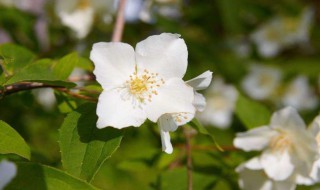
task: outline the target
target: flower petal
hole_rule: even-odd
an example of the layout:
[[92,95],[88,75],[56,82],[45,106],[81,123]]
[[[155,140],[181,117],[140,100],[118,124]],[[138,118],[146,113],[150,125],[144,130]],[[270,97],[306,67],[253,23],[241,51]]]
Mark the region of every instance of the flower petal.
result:
[[145,69],[149,71],[159,73],[162,78],[166,79],[175,77],[182,78],[186,72],[188,61],[187,63],[188,55],[187,47],[183,39],[179,39],[180,35],[176,34],[164,33],[163,34],[151,36],[137,44],[136,48],[138,68]]
[[194,98],[193,105],[195,106],[196,110],[201,112],[204,111],[204,110],[206,106],[206,101],[205,97],[201,94],[196,92],[194,92]]
[[65,12],[59,12],[59,16],[63,24],[68,27],[72,29],[76,34],[77,38],[81,39],[87,36],[88,32],[89,33],[93,23],[94,19],[94,11],[91,7],[87,7],[89,8],[76,10],[75,11],[71,13]]
[[285,107],[287,108],[282,109],[279,111],[275,112],[272,116],[270,126],[272,128],[296,130],[300,131],[305,129],[306,127],[305,123],[304,122],[298,113],[294,108],[290,107]]
[[116,42],[109,43],[103,42],[95,43],[90,54],[90,59],[94,62],[95,68],[93,72],[96,76],[96,80],[100,83],[105,90],[117,86],[121,85],[127,80],[128,80],[130,75],[134,73],[135,67],[135,55],[133,47],[128,44]]
[[15,164],[12,162],[4,160],[3,159],[0,163],[0,189],[2,189],[15,177],[17,172],[17,168]]
[[238,133],[236,138],[234,139],[234,143],[233,141],[235,147],[240,148],[246,151],[259,150],[261,150],[266,147],[269,143],[272,137],[272,136],[276,135],[276,132],[272,130],[267,126],[263,126],[261,127],[252,129],[246,132],[240,133]]
[[284,180],[286,179],[292,174],[295,167],[291,162],[290,156],[287,150],[275,152],[271,150],[268,150],[263,152],[260,158],[261,165],[263,166],[264,170],[269,177],[275,180]]
[[168,113],[186,113],[193,118],[195,111],[193,104],[194,94],[193,89],[185,84],[183,80],[178,78],[172,78],[163,85],[158,88],[157,91],[158,94],[153,96],[151,102],[147,102],[146,109],[147,116],[151,121],[156,122],[161,115]]
[[192,87],[195,89],[193,90],[202,90],[206,89],[210,85],[212,78],[212,73],[211,71],[207,71],[198,76],[192,79],[187,81],[186,83]]
[[170,131],[174,131],[176,130],[178,126],[175,121],[172,115],[173,114],[165,114],[161,116],[158,121],[158,124],[161,129],[162,130],[166,132]]
[[134,107],[131,100],[126,100],[122,99],[121,92],[116,89],[111,89],[113,90],[103,91],[100,96],[97,107],[97,113],[98,117],[97,128],[103,128],[109,126],[120,129],[126,127],[132,126],[139,127],[146,119],[146,115],[142,108],[138,107]]
[[161,129],[161,125],[159,121],[160,132],[161,138],[162,150],[167,153],[170,154],[173,152],[173,148],[170,140],[170,135],[168,131],[165,131]]

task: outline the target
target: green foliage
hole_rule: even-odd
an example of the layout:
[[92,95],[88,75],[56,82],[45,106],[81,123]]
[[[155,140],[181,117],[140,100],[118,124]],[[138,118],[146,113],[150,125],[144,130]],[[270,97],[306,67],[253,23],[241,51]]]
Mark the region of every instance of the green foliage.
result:
[[0,154],[9,154],[11,153],[16,154],[20,156],[29,160],[30,158],[30,149],[29,147],[21,136],[10,126],[6,123],[0,120]]
[[0,46],[0,62],[4,70],[3,74],[12,75],[30,63],[35,59],[35,55],[30,51],[27,49],[17,45],[11,44],[4,44]]
[[76,178],[60,170],[51,167],[38,164],[34,163],[17,163],[18,171],[17,175],[9,185],[5,189],[11,190],[16,189],[33,190],[37,189],[56,190],[58,189],[63,190],[71,190],[75,189],[80,190],[96,190],[96,188],[84,181]]
[[263,105],[255,101],[251,100],[247,98],[242,95],[239,95],[236,105],[235,113],[239,118],[248,130],[249,129],[257,127],[268,124],[270,120],[271,114],[269,110]]
[[208,135],[206,136],[210,137],[216,146],[220,151],[224,151],[223,150],[219,145],[216,140],[213,134],[210,133],[206,128],[202,126],[200,122],[196,119],[193,119],[189,124],[201,134]]
[[75,86],[73,83],[67,82],[60,80],[60,78],[55,75],[51,68],[52,62],[50,59],[42,59],[26,66],[14,74],[4,85],[10,85],[16,83],[29,81],[27,82],[41,82],[49,85],[60,86],[72,87]]
[[73,70],[76,65],[78,64],[79,60],[78,53],[77,55],[76,51],[65,56],[58,61],[55,65],[53,69],[53,72],[56,77],[62,80],[66,80],[69,76]]
[[122,131],[113,128],[97,129],[96,125],[97,117],[95,113],[96,107],[94,104],[84,104],[75,111],[68,114],[64,121],[60,130],[60,137],[59,142],[61,150],[63,168],[69,173],[73,175],[81,178],[89,182],[91,182],[101,166],[115,151],[120,145],[122,137]]

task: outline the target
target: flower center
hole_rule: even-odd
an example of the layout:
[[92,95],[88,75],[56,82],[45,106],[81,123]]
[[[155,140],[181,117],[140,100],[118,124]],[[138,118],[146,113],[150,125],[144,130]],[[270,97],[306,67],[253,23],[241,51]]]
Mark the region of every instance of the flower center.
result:
[[280,132],[280,134],[272,139],[270,143],[270,146],[273,152],[274,150],[274,152],[278,151],[282,152],[289,148],[292,143],[292,142],[289,135],[288,134],[284,132]]
[[136,69],[136,71],[131,75],[130,74],[130,79],[126,81],[125,85],[127,89],[130,96],[131,97],[132,97],[140,103],[145,103],[147,99],[150,103],[152,100],[152,96],[154,95],[158,95],[157,88],[164,84],[164,80],[158,76],[158,73],[152,73],[146,70],[144,70],[142,74],[138,74]]
[[82,10],[87,8],[91,6],[90,0],[79,0],[79,2],[77,6],[78,9]]

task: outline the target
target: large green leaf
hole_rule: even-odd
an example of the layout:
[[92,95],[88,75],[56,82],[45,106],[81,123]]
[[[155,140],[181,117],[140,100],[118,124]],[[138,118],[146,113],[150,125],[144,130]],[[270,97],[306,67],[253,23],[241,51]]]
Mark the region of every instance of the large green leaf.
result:
[[64,121],[60,130],[60,135],[59,142],[61,150],[63,168],[69,173],[76,176],[91,182],[101,166],[116,150],[120,145],[122,137],[122,132],[117,129],[111,128],[97,129],[96,124],[97,119],[96,112],[96,105],[88,103],[81,106],[75,111],[68,114]]
[[67,55],[60,59],[54,66],[53,71],[56,77],[62,80],[67,80],[69,76],[73,70],[74,68],[77,64],[79,60],[78,54],[75,52]]
[[11,153],[16,154],[27,159],[30,159],[30,149],[29,147],[21,136],[11,127],[6,123],[0,120],[0,153],[3,154],[9,154]]
[[216,140],[213,134],[212,134],[203,126],[202,125],[197,119],[193,119],[189,124],[190,124],[190,126],[197,130],[200,134],[202,134],[206,135],[211,138],[217,148],[221,151],[223,151],[223,150],[219,145]]
[[5,73],[6,72],[11,75],[15,72],[32,62],[32,61],[35,57],[35,55],[33,53],[26,49],[22,47],[12,44],[4,44],[0,46],[0,57],[2,60],[2,64],[5,69]]
[[66,82],[61,80],[56,76],[55,75],[51,68],[52,61],[49,59],[43,59],[30,64],[14,74],[4,85],[10,85],[16,83],[29,81],[27,82],[40,82],[45,83],[51,85],[61,86],[72,87],[76,84],[68,82]]
[[34,163],[17,163],[18,169],[17,175],[5,189],[10,190],[21,190],[19,189],[28,190],[37,190],[35,189],[44,190],[93,190],[98,189],[93,186],[82,180],[76,178],[60,170],[50,167]]
[[249,99],[241,95],[239,95],[236,105],[235,113],[246,127],[249,129],[263,125],[268,124],[270,119],[271,115],[270,111],[263,105],[255,101]]

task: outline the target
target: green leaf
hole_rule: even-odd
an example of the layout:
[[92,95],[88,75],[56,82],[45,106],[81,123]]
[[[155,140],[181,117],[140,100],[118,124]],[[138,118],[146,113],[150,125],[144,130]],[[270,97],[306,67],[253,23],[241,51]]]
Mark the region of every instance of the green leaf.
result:
[[72,87],[76,85],[73,83],[63,81],[56,77],[51,69],[52,61],[49,59],[43,59],[38,61],[37,61],[25,67],[13,75],[5,84],[6,85],[10,85],[16,83],[29,81],[27,82],[41,82],[46,84],[59,86]]
[[[161,181],[160,180],[160,185],[162,190],[184,190],[188,189],[187,169],[183,168],[178,168],[176,169],[170,170],[162,173],[160,177]],[[192,185],[193,189],[212,189],[213,184],[216,180],[214,177],[201,174],[194,172],[192,172]]]
[[11,190],[14,189],[19,190],[17,189],[32,190],[38,189],[53,190],[75,190],[73,189],[82,190],[94,190],[98,189],[93,186],[82,180],[76,178],[60,170],[51,167],[38,164],[34,163],[17,163],[18,169],[17,175],[5,189]]
[[249,129],[263,125],[268,124],[270,119],[271,115],[270,111],[263,105],[255,101],[249,99],[243,96],[244,95],[239,95],[236,105],[235,113],[239,118],[244,125]]
[[11,153],[16,154],[29,160],[30,160],[30,149],[29,147],[21,136],[10,126],[6,123],[0,120],[0,153],[3,154],[9,154]]
[[2,59],[3,68],[6,70],[4,71],[11,75],[15,72],[32,62],[35,57],[35,55],[30,51],[24,48],[17,45],[11,44],[4,44],[0,46],[0,59]]
[[101,166],[116,150],[120,145],[122,137],[122,132],[117,129],[111,128],[97,129],[96,124],[97,119],[96,112],[96,105],[88,103],[81,106],[75,111],[68,114],[64,121],[60,130],[60,136],[59,141],[61,152],[63,168],[72,175],[84,179],[89,182],[91,182]]
[[79,58],[77,53],[75,52],[73,53],[71,53],[65,56],[61,59],[55,64],[53,69],[54,75],[58,78],[62,80],[67,80],[69,76],[72,72],[74,68],[77,64],[79,62]]
[[223,150],[219,145],[215,139],[214,135],[212,134],[203,126],[201,124],[197,119],[194,119],[188,124],[195,129],[200,133],[206,135],[212,139],[216,147],[221,151],[223,151]]

